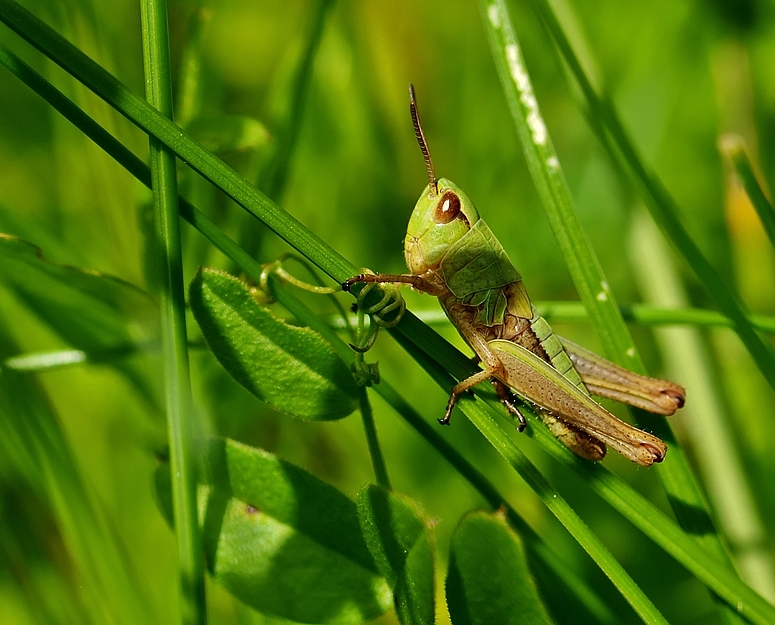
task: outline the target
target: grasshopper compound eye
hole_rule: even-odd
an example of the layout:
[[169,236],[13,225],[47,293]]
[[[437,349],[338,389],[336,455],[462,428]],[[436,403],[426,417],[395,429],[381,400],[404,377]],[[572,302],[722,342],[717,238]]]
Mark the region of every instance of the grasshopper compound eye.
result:
[[461,209],[461,205],[459,197],[453,191],[445,191],[436,205],[433,216],[435,223],[440,224],[444,224],[449,223],[459,216]]

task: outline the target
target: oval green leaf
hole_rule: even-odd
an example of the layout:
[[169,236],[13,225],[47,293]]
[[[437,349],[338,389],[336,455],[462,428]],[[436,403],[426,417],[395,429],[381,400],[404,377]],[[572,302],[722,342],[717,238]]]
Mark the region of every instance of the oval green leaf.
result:
[[364,538],[380,572],[388,581],[394,591],[396,614],[403,625],[434,625],[434,562],[432,541],[428,524],[417,504],[407,498],[375,485],[367,485],[358,494],[358,514]]
[[334,420],[350,414],[357,406],[358,386],[348,366],[324,338],[310,329],[290,326],[256,303],[244,282],[226,273],[211,269],[202,269],[190,285],[190,302],[193,313],[210,348],[220,363],[237,381],[258,398],[280,411],[308,420]]
[[527,565],[521,541],[500,515],[481,512],[475,512],[466,516],[457,527],[451,541],[450,561],[446,587],[447,600],[452,623],[456,625],[488,625],[495,623],[506,625],[545,624],[552,622],[540,598],[535,584]]
[[216,580],[243,602],[263,613],[304,623],[361,623],[383,613],[391,607],[392,596],[387,583],[378,571],[361,534],[355,503],[336,489],[303,470],[268,453],[233,441],[214,440],[208,454],[211,487],[202,500],[204,544],[210,571]]

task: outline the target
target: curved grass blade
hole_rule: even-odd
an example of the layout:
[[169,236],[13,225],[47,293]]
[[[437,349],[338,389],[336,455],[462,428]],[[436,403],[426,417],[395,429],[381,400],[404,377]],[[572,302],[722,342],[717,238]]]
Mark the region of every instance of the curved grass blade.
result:
[[[582,229],[556,155],[539,110],[521,54],[509,12],[503,0],[480,1],[494,59],[530,171],[575,284],[592,322],[611,360],[639,374],[646,373],[611,293],[590,243]],[[683,527],[700,536],[703,544],[719,558],[732,564],[728,552],[716,533],[705,499],[667,422],[653,419],[648,422],[654,434],[672,447],[670,460],[662,467],[659,476],[676,515]],[[723,310],[736,322],[736,328],[765,373],[771,370],[774,375],[770,383],[775,384],[775,351],[767,347],[747,322],[741,307],[724,302]],[[679,247],[688,248],[694,245],[673,213],[677,234],[686,238]],[[712,278],[720,282],[718,275],[707,265]]]
[[[623,164],[623,169],[629,172],[649,211],[662,232],[695,273],[721,311],[732,320],[736,331],[768,383],[775,389],[775,348],[759,336],[749,322],[747,310],[736,293],[724,281],[691,238],[678,217],[677,205],[657,176],[649,170],[639,156],[610,99],[596,90],[583,68],[548,2],[544,0],[532,0],[531,4],[540,15],[586,99],[590,110],[608,132],[617,149],[610,154],[614,162]],[[612,144],[606,139],[601,141],[609,151]]]

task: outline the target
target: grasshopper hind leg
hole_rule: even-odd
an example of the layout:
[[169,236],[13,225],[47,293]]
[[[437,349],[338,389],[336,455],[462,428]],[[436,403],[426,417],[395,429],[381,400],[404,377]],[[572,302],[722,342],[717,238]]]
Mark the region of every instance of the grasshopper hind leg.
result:
[[526,427],[526,419],[516,404],[516,397],[507,386],[497,379],[493,378],[491,381],[501,402],[512,416],[513,416],[518,420],[519,424],[517,430],[522,433]]

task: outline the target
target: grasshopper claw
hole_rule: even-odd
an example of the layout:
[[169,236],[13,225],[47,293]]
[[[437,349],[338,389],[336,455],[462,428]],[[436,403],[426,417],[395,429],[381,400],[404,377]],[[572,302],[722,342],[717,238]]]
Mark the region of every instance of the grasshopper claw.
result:
[[344,292],[350,292],[353,284],[364,281],[364,274],[359,274],[348,279],[342,283],[341,287]]
[[517,429],[520,433],[524,431],[526,427],[526,419],[517,406],[514,401],[515,399],[513,393],[501,382],[494,378],[491,380],[501,402],[510,414],[514,417],[516,417],[519,423]]

